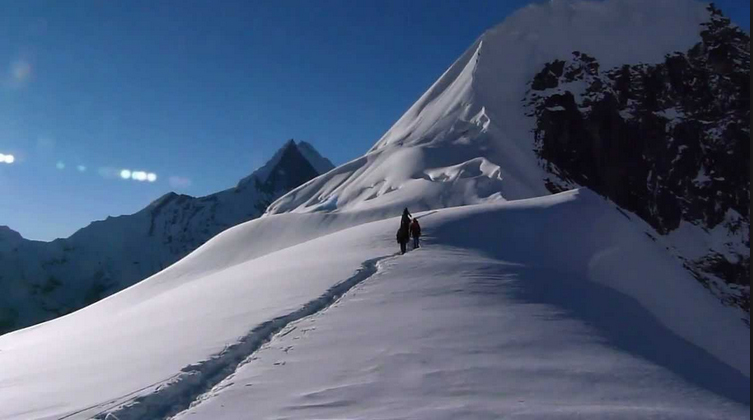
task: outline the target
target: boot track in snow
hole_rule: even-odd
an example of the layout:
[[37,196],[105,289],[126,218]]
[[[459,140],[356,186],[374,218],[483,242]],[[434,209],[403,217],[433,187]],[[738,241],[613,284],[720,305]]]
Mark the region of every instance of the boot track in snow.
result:
[[223,380],[231,375],[258,350],[291,323],[313,315],[329,307],[353,287],[377,273],[379,263],[392,256],[386,256],[364,262],[359,270],[351,277],[333,286],[318,298],[308,302],[301,308],[291,313],[260,324],[243,337],[238,342],[227,347],[221,352],[204,361],[187,366],[171,379],[163,383],[152,393],[134,398],[129,401],[119,401],[118,407],[109,407],[94,415],[95,419],[121,420],[144,419],[166,419],[190,408],[193,403],[201,400],[201,396],[210,391]]

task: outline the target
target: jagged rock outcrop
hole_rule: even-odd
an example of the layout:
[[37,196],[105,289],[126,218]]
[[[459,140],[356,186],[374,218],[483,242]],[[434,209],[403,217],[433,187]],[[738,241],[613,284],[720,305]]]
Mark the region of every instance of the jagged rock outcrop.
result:
[[[557,191],[577,185],[587,186],[648,222],[669,244],[699,280],[726,302],[749,311],[750,247],[749,237],[750,219],[750,38],[712,5],[708,8],[710,16],[701,33],[701,41],[688,51],[669,54],[663,62],[655,65],[629,64],[616,68],[602,69],[597,58],[575,50],[571,61],[551,61],[533,79],[526,99],[532,116],[536,118],[535,147],[542,164],[552,176],[546,181],[550,191]],[[688,249],[683,238],[689,234],[706,237],[704,249]]]

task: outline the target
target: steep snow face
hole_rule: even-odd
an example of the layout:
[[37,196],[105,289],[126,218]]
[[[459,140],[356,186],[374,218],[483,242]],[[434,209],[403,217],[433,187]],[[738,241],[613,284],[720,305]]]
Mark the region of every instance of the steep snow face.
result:
[[[365,156],[349,163],[286,196],[271,206],[269,212],[343,211],[368,209],[385,214],[399,206],[409,204],[416,209],[427,209],[449,205],[469,204],[502,199],[518,199],[548,194],[543,182],[546,176],[533,149],[533,120],[526,117],[523,101],[531,79],[546,63],[558,58],[569,58],[575,50],[598,52],[605,65],[660,62],[666,53],[686,50],[699,40],[700,23],[709,18],[702,3],[688,0],[609,0],[602,2],[575,2],[555,0],[544,4],[531,5],[515,13],[498,26],[484,33],[385,134]],[[459,177],[432,177],[431,174],[475,165],[472,161],[480,158],[499,168],[488,172],[466,171]]]
[[425,235],[423,248],[397,257],[394,235],[398,217],[364,224],[369,215],[356,212],[270,215],[226,230],[171,267],[134,286],[72,314],[0,337],[0,419],[56,418],[79,419],[133,419],[194,418],[289,418],[494,419],[517,415],[523,418],[641,418],[749,418],[749,332],[730,308],[724,308],[619,210],[587,189],[532,199],[447,209],[419,214]]
[[516,12],[501,24],[483,34],[377,143],[372,150],[395,144],[411,145],[441,141],[455,141],[458,136],[451,135],[453,126],[458,120],[469,121],[480,115],[508,135],[494,140],[498,143],[522,141],[525,149],[530,149],[528,120],[522,119],[521,101],[526,92],[528,83],[544,64],[558,58],[567,59],[577,50],[588,51],[601,57],[603,64],[610,67],[628,63],[650,63],[662,61],[667,52],[686,50],[699,40],[700,24],[709,18],[702,3],[686,0],[608,0],[603,2],[554,0],[546,3],[530,5]]
[[26,240],[6,227],[0,229],[0,334],[56,317],[83,307],[133,284],[171,265],[223,230],[260,216],[272,200],[320,174],[313,165],[324,171],[331,169],[310,144],[306,146],[307,154],[314,159],[310,161],[302,153],[294,142],[290,141],[278,151],[269,163],[240,182],[237,187],[207,196],[198,198],[172,193],[163,196],[138,213],[95,222],[66,239],[57,240],[49,243]]

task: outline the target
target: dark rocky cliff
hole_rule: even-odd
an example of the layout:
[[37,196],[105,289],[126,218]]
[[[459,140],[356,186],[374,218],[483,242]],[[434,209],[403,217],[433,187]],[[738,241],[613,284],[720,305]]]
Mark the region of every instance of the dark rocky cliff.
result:
[[[536,151],[551,176],[547,183],[550,190],[557,191],[577,185],[589,187],[645,220],[661,235],[670,235],[685,221],[720,239],[700,256],[678,255],[697,278],[725,301],[749,311],[750,245],[749,238],[750,200],[750,38],[711,4],[709,20],[700,31],[700,42],[688,51],[672,53],[660,64],[626,64],[620,68],[602,69],[597,58],[575,51],[571,60],[550,62],[533,79],[526,100],[536,121],[535,136]],[[719,286],[719,278],[729,287]]]

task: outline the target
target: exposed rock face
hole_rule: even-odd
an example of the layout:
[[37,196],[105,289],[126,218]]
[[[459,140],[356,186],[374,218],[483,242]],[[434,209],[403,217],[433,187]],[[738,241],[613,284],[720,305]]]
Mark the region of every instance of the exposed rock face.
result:
[[[171,265],[226,229],[261,216],[271,201],[320,174],[312,165],[316,164],[322,170],[329,170],[334,166],[306,143],[297,144],[291,140],[284,145],[266,165],[238,183],[237,187],[199,198],[173,193],[167,194],[134,215],[115,217],[93,223],[70,237],[49,242],[30,241],[5,226],[0,227],[0,334],[57,317],[81,308],[134,284]],[[306,157],[299,147],[305,148]]]
[[[253,179],[253,188],[264,193],[268,196],[260,200],[256,207],[259,212],[258,217],[264,212],[271,202],[283,195],[284,192],[290,191],[334,167],[329,161],[321,168],[321,172],[314,168],[314,164],[321,165],[316,160],[312,162],[303,155],[301,146],[297,146],[291,141],[284,147],[276,165],[265,175],[266,180],[259,176],[255,176],[242,180],[236,189],[237,193],[251,187],[249,182]],[[311,147],[306,143],[302,143],[306,147]]]
[[611,69],[601,69],[597,58],[575,51],[570,61],[552,61],[533,79],[527,99],[532,115],[536,117],[535,146],[544,167],[553,175],[547,182],[553,192],[576,185],[586,186],[614,201],[619,206],[635,213],[671,242],[682,242],[682,232],[694,229],[708,236],[708,248],[703,250],[685,250],[681,243],[676,243],[677,254],[698,279],[727,302],[749,310],[750,246],[749,238],[750,190],[750,38],[712,5],[708,9],[711,16],[701,32],[701,41],[687,52],[667,55],[664,62],[656,65],[630,64]]

